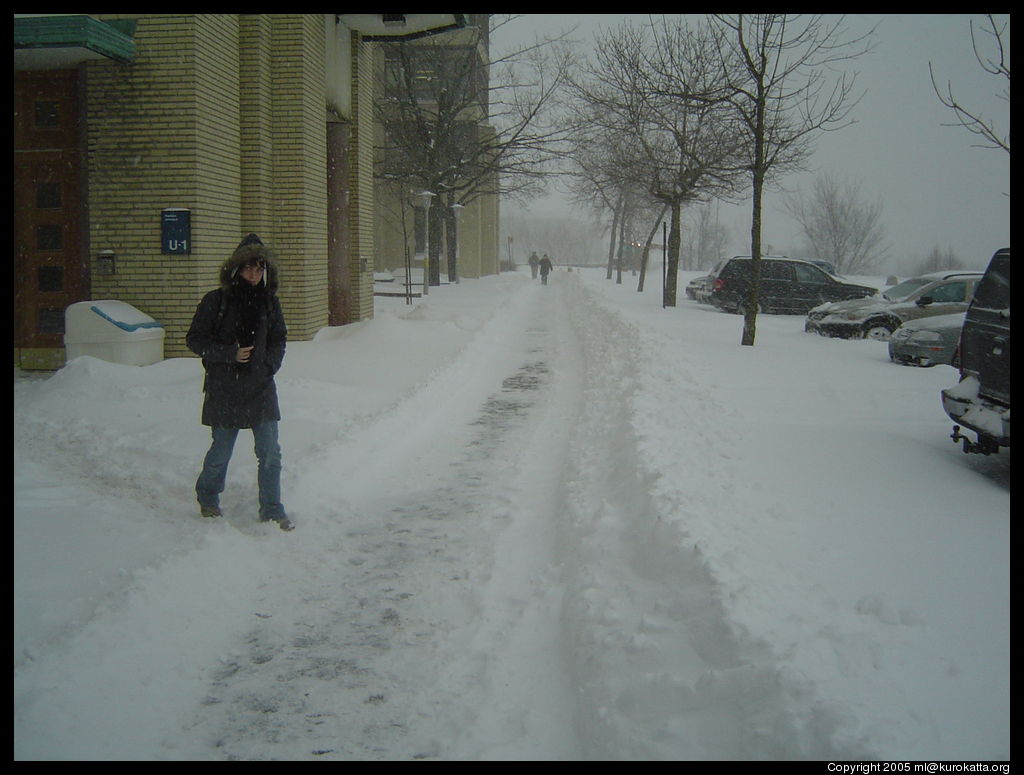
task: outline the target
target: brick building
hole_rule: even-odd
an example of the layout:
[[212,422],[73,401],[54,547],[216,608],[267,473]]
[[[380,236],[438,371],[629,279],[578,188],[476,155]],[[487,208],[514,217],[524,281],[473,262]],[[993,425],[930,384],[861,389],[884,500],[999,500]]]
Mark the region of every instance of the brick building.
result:
[[[292,339],[308,339],[321,327],[372,318],[375,255],[373,161],[373,42],[389,36],[425,35],[465,25],[463,14],[96,14],[92,15],[14,15],[14,332],[15,364],[24,368],[57,368],[63,363],[63,310],[71,303],[91,299],[118,299],[138,308],[164,324],[166,357],[186,356],[184,335],[199,298],[216,283],[218,267],[246,232],[255,231],[279,254],[282,281],[281,298]],[[188,244],[164,245],[162,225],[174,212],[188,214]]]

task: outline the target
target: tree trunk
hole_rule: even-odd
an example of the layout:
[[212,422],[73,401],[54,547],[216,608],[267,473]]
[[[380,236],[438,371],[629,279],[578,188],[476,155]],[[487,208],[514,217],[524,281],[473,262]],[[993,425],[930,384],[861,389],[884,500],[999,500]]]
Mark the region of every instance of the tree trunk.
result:
[[754,140],[754,160],[752,180],[751,264],[751,284],[744,314],[744,322],[741,345],[746,346],[753,346],[756,335],[756,321],[759,302],[761,271],[761,224],[763,192],[765,177],[765,96],[759,92],[756,109]]
[[754,178],[751,235],[751,266],[750,287],[744,311],[744,323],[741,344],[748,346],[754,345],[756,334],[756,322],[759,303],[759,299],[761,272],[761,220],[763,177],[755,172]]
[[680,220],[681,202],[675,199],[671,204],[671,224],[668,239],[667,272],[664,295],[664,306],[676,306],[677,286],[677,277],[679,262],[681,234]]
[[444,215],[445,227],[445,242],[447,257],[447,274],[449,283],[458,283],[457,253],[458,244],[457,223],[454,211],[449,205]]
[[632,222],[632,210],[628,216],[624,216],[620,224],[617,252],[616,269],[616,284],[622,284],[622,279],[623,251],[626,239],[626,234],[631,230]]
[[667,206],[663,206],[661,211],[655,220],[644,246],[642,257],[637,291],[643,293],[650,248],[659,225],[665,214]]
[[611,279],[613,271],[614,256],[617,237],[620,222],[621,208],[621,199],[616,204],[613,213],[613,220],[610,237],[608,258],[606,279]]
[[441,245],[443,238],[443,208],[439,203],[429,209],[428,213],[429,227],[429,242],[428,246],[429,262],[429,286],[440,286],[440,269]]

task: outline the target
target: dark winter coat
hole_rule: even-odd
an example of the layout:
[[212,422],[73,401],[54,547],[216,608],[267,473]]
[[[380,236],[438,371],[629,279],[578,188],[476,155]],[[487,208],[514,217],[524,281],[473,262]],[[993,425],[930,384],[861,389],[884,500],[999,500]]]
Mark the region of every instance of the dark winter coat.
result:
[[[276,295],[278,273],[269,253],[254,235],[250,235],[220,269],[221,287],[206,294],[198,306],[186,337],[187,347],[201,357],[206,373],[201,423],[208,426],[231,428],[250,428],[268,421],[281,419],[274,376],[282,365],[287,341],[287,331],[280,303]],[[240,268],[257,256],[265,262],[264,282],[252,287],[241,277]],[[249,362],[237,363],[236,358],[238,348],[254,345]]]

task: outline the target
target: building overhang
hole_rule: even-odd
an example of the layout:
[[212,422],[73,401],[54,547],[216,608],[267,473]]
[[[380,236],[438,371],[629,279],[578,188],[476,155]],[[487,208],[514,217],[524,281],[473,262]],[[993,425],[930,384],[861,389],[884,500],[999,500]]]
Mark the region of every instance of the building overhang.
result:
[[397,41],[414,39],[466,27],[466,14],[336,14],[336,20],[361,34],[365,41]]
[[117,21],[105,22],[84,14],[45,14],[41,15],[14,14],[14,70],[37,70],[68,69],[84,61],[108,59],[123,63],[131,63],[135,57],[134,21]]

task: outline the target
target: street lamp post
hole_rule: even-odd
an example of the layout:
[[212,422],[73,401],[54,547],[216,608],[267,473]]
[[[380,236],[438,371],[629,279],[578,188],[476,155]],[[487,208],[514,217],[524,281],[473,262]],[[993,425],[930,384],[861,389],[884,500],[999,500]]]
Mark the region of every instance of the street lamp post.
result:
[[460,219],[464,206],[459,203],[455,203],[450,206],[453,212],[454,232],[454,255],[449,267],[449,282],[459,283],[459,266],[458,266],[460,235],[459,225]]
[[430,221],[429,212],[434,193],[424,190],[419,195],[424,214],[425,238],[423,268],[423,296],[428,295],[429,290],[429,266],[430,244]]

